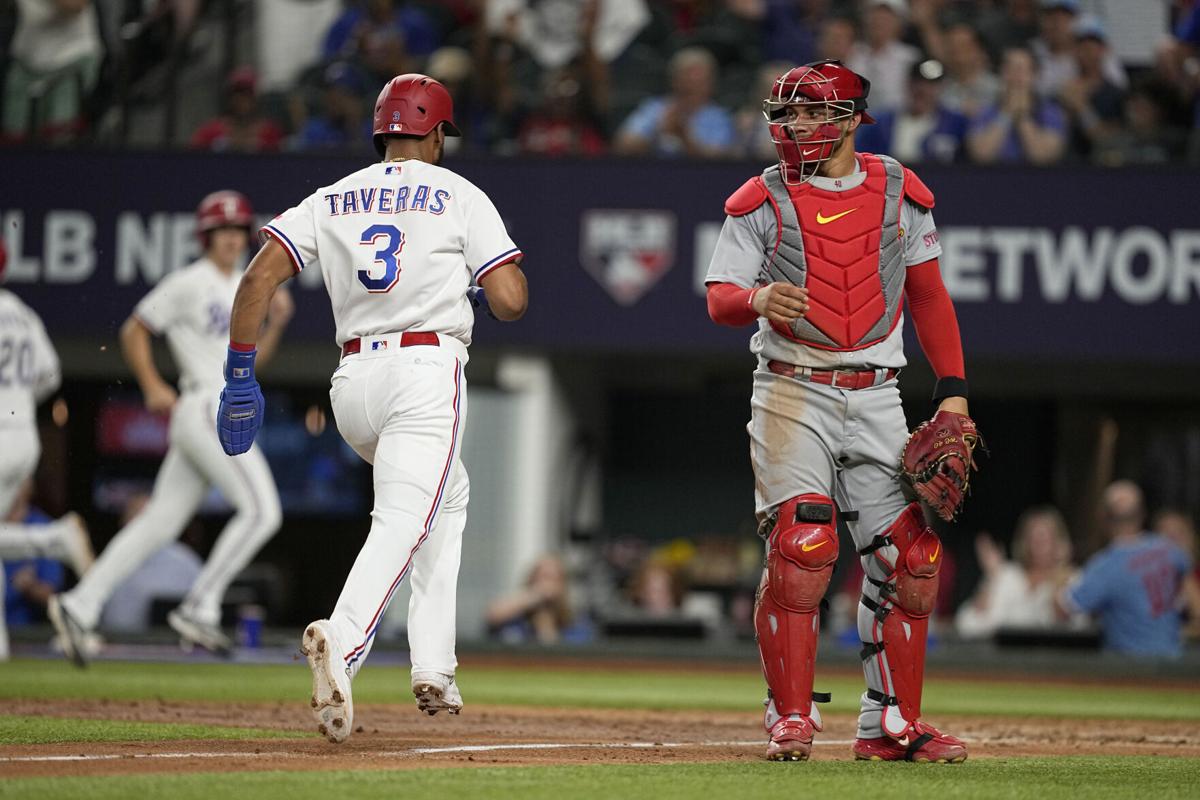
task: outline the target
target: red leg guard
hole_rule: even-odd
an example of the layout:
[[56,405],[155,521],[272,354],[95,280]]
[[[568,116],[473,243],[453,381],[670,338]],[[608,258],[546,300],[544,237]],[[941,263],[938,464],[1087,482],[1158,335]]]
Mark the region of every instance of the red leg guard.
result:
[[775,524],[770,533],[766,568],[755,609],[755,628],[765,677],[779,715],[785,718],[792,714],[811,716],[816,651],[819,624],[818,607],[830,581],[839,550],[834,505],[830,498],[816,494],[806,494],[786,501],[777,508]]
[[888,577],[880,589],[879,603],[863,602],[876,614],[872,628],[872,641],[863,652],[877,659],[885,687],[883,697],[873,697],[885,704],[883,722],[884,732],[898,738],[904,736],[920,716],[928,621],[936,600],[941,559],[941,542],[925,521],[918,503],[909,505],[885,535],[897,553],[895,564],[888,563],[885,552],[891,549],[883,546],[873,552],[887,569]]

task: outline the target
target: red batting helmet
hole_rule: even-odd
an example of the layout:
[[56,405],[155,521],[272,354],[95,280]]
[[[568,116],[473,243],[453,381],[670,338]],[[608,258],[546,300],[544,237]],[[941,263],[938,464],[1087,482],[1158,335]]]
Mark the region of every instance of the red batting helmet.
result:
[[207,234],[216,228],[229,227],[251,228],[254,220],[254,211],[247,197],[237,191],[229,190],[220,190],[207,195],[199,204],[196,211],[197,231],[203,244],[207,247]]
[[[779,158],[784,181],[788,183],[802,183],[813,176],[817,164],[829,159],[845,134],[839,123],[861,112],[863,123],[873,123],[874,119],[866,112],[870,81],[835,60],[815,62],[790,69],[774,81],[770,96],[763,101],[763,109]],[[790,106],[820,104],[824,112],[818,120],[795,118],[788,110]]]
[[460,132],[453,122],[453,101],[449,92],[439,81],[426,75],[415,73],[409,73],[394,77],[382,89],[375,104],[373,138],[376,150],[381,157],[386,149],[384,135],[389,134],[421,137],[426,135],[440,123],[444,125],[444,134],[448,136],[461,136]]

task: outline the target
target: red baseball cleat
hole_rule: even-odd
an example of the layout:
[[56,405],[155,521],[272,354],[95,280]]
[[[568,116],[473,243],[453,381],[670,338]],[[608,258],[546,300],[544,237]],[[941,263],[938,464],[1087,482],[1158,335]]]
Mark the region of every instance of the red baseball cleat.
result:
[[917,720],[908,736],[900,740],[887,737],[869,739],[857,738],[852,749],[857,760],[881,761],[910,761],[922,763],[961,763],[967,759],[967,751],[964,743],[955,737],[941,733],[935,727]]
[[810,755],[814,733],[814,727],[810,719],[802,716],[794,719],[779,719],[770,729],[770,740],[766,754],[767,760],[780,761],[806,761]]

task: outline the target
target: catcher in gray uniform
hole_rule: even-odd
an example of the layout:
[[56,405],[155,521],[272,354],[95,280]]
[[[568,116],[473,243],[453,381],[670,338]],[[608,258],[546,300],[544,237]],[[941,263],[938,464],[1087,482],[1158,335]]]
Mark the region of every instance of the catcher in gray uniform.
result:
[[[924,517],[917,495],[946,520],[954,517],[966,490],[978,436],[968,413],[962,351],[954,308],[940,276],[933,193],[910,171],[889,157],[855,152],[854,137],[859,124],[874,122],[866,111],[870,82],[834,60],[793,68],[779,77],[763,107],[780,162],[744,184],[725,202],[727,217],[707,275],[709,313],[716,323],[737,326],[758,322],[750,347],[757,357],[749,429],[760,530],[767,542],[766,563],[755,609],[755,627],[769,694],[765,719],[770,760],[805,760],[821,723],[813,690],[819,607],[838,555],[838,515],[850,532],[866,572],[858,619],[866,684],[853,751],[858,759],[960,762],[968,755],[964,743],[922,721],[920,711],[928,619],[937,590],[942,545]],[[906,297],[919,340],[938,377],[935,416],[909,436],[896,378],[904,364],[902,304]]]

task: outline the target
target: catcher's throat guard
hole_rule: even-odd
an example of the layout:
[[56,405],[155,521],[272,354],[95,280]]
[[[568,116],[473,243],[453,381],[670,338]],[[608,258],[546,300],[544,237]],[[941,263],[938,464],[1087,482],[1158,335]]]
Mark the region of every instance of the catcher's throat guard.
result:
[[832,499],[818,494],[806,494],[784,501],[762,527],[768,543],[766,568],[755,607],[754,622],[765,677],[778,715],[800,714],[811,718],[820,602],[829,584],[838,554],[835,508]]

